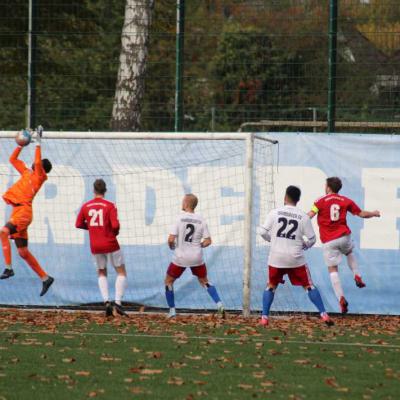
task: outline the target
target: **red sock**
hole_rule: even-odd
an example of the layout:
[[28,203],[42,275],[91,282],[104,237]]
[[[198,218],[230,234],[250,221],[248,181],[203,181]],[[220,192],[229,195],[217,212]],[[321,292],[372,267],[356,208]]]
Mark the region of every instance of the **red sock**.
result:
[[25,260],[32,269],[40,278],[43,278],[47,276],[46,272],[42,269],[40,265],[34,256],[28,251],[27,252],[26,257],[24,257]]
[[7,234],[3,232],[1,234],[1,240],[5,262],[6,266],[12,265],[11,264],[11,249],[10,242],[8,238],[8,234]]

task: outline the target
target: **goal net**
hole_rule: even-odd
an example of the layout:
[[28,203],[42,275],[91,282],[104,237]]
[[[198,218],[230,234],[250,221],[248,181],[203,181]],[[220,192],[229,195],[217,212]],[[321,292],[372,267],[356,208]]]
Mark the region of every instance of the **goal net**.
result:
[[[29,243],[32,251],[49,274],[55,277],[55,284],[45,297],[39,298],[40,282],[14,251],[13,260],[16,276],[1,283],[0,304],[52,305],[63,306],[102,302],[97,286],[96,270],[90,252],[87,232],[75,228],[75,218],[82,204],[93,197],[92,186],[95,179],[103,177],[108,187],[106,198],[117,204],[121,226],[119,241],[124,253],[128,277],[128,286],[124,301],[155,307],[166,307],[164,292],[164,276],[172,255],[166,243],[170,227],[181,210],[182,197],[186,193],[195,193],[200,200],[196,212],[202,214],[208,223],[213,242],[204,252],[210,280],[216,286],[227,309],[241,310],[243,306],[248,310],[260,310],[262,293],[267,279],[266,267],[268,247],[256,234],[256,228],[274,206],[274,174],[276,149],[275,142],[254,134],[237,133],[227,134],[150,134],[64,133],[49,132],[42,146],[43,156],[53,161],[53,168],[46,183],[34,200],[34,220],[29,229]],[[215,306],[190,272],[186,272],[175,284],[176,307],[191,309],[209,309]],[[8,162],[8,158],[15,146],[10,133],[2,132],[0,136],[0,182],[2,193],[19,177]],[[298,306],[288,289],[284,288],[274,304],[276,310],[295,310]],[[30,145],[22,151],[20,158],[31,166],[35,146]],[[0,202],[0,212],[6,222],[11,207]],[[109,267],[109,275],[112,279],[115,273]]]

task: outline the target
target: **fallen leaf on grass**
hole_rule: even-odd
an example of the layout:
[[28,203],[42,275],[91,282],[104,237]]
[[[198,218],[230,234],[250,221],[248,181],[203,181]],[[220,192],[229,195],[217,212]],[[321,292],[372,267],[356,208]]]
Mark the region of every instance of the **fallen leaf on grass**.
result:
[[197,356],[186,355],[185,357],[192,360],[201,360],[202,358],[202,357],[197,355]]
[[208,383],[204,381],[194,380],[192,382],[197,385],[204,385]]
[[75,375],[80,376],[90,376],[90,371],[77,371],[76,370]]
[[299,360],[294,360],[294,363],[301,365],[305,365],[310,364],[310,360],[306,359],[297,359]]
[[338,385],[335,378],[334,377],[332,378],[327,378],[326,377],[325,382],[327,385],[335,388],[339,386]]
[[254,378],[260,379],[264,378],[265,374],[265,372],[263,371],[256,371],[258,372],[253,372],[253,374],[252,374]]
[[245,390],[252,389],[253,387],[253,385],[247,384],[238,384],[237,386],[242,389]]
[[143,389],[139,387],[132,387],[128,389],[130,390],[129,391],[134,394],[139,394],[144,393],[144,389]]
[[72,363],[76,361],[76,359],[74,358],[64,358],[63,357],[62,362],[67,363]]
[[178,377],[171,377],[167,382],[168,384],[180,386],[184,384],[184,380],[182,378]]
[[212,373],[209,371],[199,371],[199,374],[204,375],[209,375]]
[[138,373],[145,375],[161,374],[163,371],[164,370],[156,369],[143,369]]
[[272,381],[263,381],[265,382],[261,382],[260,385],[263,387],[270,387],[274,385],[274,382]]
[[88,397],[91,398],[96,397],[98,393],[96,391],[92,391],[88,393]]
[[162,357],[162,353],[160,352],[149,352],[145,353],[149,355],[147,356],[150,358],[160,359]]

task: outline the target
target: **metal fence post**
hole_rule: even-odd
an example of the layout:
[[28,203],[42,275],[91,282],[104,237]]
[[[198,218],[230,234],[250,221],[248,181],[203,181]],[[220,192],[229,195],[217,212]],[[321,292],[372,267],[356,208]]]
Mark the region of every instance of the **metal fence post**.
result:
[[184,60],[184,47],[185,13],[185,0],[177,0],[177,10],[176,33],[176,79],[175,102],[175,132],[181,132],[183,128],[183,82]]
[[335,132],[336,112],[336,80],[337,58],[337,30],[338,8],[338,0],[330,0],[329,19],[329,67],[328,90],[328,132]]
[[29,0],[29,15],[28,38],[28,71],[27,94],[27,104],[26,123],[26,127],[31,128],[35,127],[36,121],[36,58],[37,36],[37,0]]

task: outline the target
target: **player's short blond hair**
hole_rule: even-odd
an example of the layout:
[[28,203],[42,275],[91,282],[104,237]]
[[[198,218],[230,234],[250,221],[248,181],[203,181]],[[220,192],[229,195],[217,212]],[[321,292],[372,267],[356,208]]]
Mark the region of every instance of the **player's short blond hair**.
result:
[[190,193],[185,195],[185,200],[187,203],[188,207],[190,207],[194,211],[198,204],[198,199],[195,195]]

